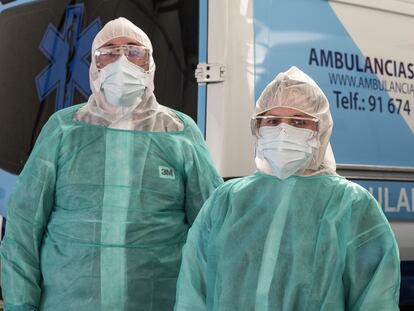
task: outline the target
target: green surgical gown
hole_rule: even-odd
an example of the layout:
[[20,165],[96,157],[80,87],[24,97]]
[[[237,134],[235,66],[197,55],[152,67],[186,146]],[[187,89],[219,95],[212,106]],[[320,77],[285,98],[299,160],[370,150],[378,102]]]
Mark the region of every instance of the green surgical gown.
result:
[[339,176],[290,177],[282,181],[275,177],[257,173],[251,176],[227,182],[216,190],[205,204],[190,231],[183,252],[183,259],[177,286],[177,300],[175,310],[198,311],[206,310],[223,311],[279,311],[339,311],[343,310],[388,311],[398,310],[400,274],[398,248],[388,222],[374,198],[363,188]]
[[132,311],[171,311],[174,305],[176,284],[181,258],[181,252],[188,230],[206,199],[223,182],[214,167],[202,136],[195,124],[189,117],[177,112],[184,125],[184,130],[177,132],[151,132],[120,130],[74,121],[73,116],[80,106],[75,106],[55,113],[44,127],[12,193],[8,206],[6,235],[1,247],[2,265],[2,284],[6,311],[26,311],[30,310],[53,311],[97,311],[101,310]]

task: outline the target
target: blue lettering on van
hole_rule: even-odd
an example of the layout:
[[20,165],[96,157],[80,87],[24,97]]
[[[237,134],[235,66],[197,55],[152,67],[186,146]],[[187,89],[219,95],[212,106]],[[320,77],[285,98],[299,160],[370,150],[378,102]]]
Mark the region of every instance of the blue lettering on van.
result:
[[414,63],[409,63],[407,64],[401,61],[365,56],[364,58],[357,54],[343,52],[330,50],[310,48],[309,55],[308,64],[313,66],[334,68],[335,69],[342,69],[350,71],[384,75],[392,77],[410,79],[414,79]]
[[383,181],[354,180],[359,184],[365,188],[375,197],[388,219],[414,220],[414,182],[405,182]]

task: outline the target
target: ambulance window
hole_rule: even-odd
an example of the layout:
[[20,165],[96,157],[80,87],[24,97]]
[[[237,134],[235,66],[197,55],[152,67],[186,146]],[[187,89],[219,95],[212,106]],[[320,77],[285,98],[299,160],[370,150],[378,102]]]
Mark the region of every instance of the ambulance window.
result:
[[197,120],[197,95],[198,87],[194,74],[198,61],[198,41],[199,1],[175,0],[166,0],[72,1],[66,1],[67,5],[62,5],[62,1],[46,1],[30,0],[22,1],[0,0],[0,125],[0,169],[13,174],[19,174],[31,151],[41,129],[52,113],[63,108],[86,102],[90,94],[88,69],[90,60],[89,53],[93,37],[105,23],[120,16],[127,18],[145,31],[152,41],[156,66],[155,79],[155,94],[160,104],[183,112]]

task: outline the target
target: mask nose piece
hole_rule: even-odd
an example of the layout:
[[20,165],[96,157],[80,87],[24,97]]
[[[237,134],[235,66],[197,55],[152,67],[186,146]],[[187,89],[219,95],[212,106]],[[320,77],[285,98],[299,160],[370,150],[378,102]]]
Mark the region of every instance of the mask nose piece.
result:
[[285,137],[289,137],[289,136],[285,128],[283,127],[281,127],[280,134],[284,136]]

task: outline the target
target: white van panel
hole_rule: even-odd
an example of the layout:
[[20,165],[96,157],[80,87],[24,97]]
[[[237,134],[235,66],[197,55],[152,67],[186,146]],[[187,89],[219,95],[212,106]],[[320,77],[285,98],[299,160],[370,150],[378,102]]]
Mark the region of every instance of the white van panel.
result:
[[[375,75],[355,69],[347,70],[335,68],[335,64],[325,65],[310,63],[311,50],[353,55],[363,62],[366,57],[397,61],[414,70],[414,39],[414,0],[401,1],[393,0],[333,0],[327,1],[313,0],[269,1],[235,0],[209,0],[208,63],[222,63],[226,68],[225,82],[207,85],[207,109],[206,138],[215,163],[223,177],[249,176],[254,170],[254,144],[249,125],[255,102],[261,91],[278,73],[296,65],[310,75],[321,87],[329,99],[334,120],[333,136],[331,140],[338,163],[359,166],[367,165],[372,169],[383,166],[390,169],[398,167],[412,169],[414,165],[414,92],[387,90],[336,84],[332,82],[331,75],[346,75],[379,80],[383,83],[405,83],[408,87],[412,87],[414,79],[384,74]],[[414,260],[414,201],[410,193],[414,193],[414,183],[408,179],[402,181],[382,178],[379,172],[377,180],[354,180],[369,190],[379,201],[394,230],[403,260]],[[359,92],[361,106],[359,110],[342,107],[335,96],[336,89],[344,94]],[[410,102],[410,113],[402,108],[399,114],[390,112],[387,103],[392,98]],[[379,111],[378,104],[370,113],[369,98],[383,99],[383,111]]]
[[226,67],[225,82],[208,84],[207,89],[207,108],[206,139],[214,161],[221,175],[225,177],[231,177],[247,175],[254,171],[253,155],[254,145],[252,136],[250,132],[250,118],[253,112],[254,104],[254,73],[252,1],[237,1],[209,0],[209,9],[208,52],[208,63],[224,63]]
[[[408,40],[414,36],[413,26],[414,24],[414,2],[410,3],[398,1],[367,1],[344,0],[340,1],[329,1],[332,7],[355,42],[365,56],[385,58],[405,63],[413,63],[414,40]],[[414,135],[414,111],[409,114],[402,109],[401,115],[407,123]],[[390,97],[397,97],[403,99],[403,101],[413,101],[413,93],[394,92],[390,91],[388,93]],[[388,75],[377,75],[379,80],[386,80],[389,84],[393,81],[408,82],[405,78],[392,77]],[[366,7],[358,7],[366,4]]]

